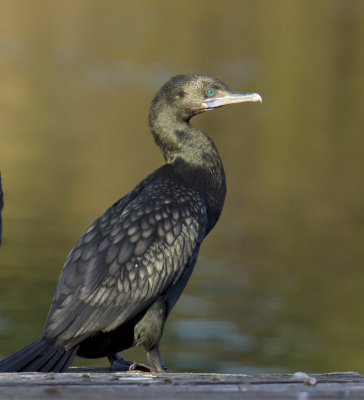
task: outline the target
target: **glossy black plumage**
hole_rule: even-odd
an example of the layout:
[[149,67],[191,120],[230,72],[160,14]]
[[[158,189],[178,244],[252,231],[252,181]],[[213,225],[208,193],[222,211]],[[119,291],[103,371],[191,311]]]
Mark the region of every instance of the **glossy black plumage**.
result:
[[[112,331],[122,323],[144,311],[152,302],[162,294],[168,299],[173,296],[167,290],[188,273],[195,260],[194,254],[205,233],[207,213],[203,200],[198,192],[192,188],[176,187],[173,178],[173,166],[167,165],[158,170],[144,181],[128,195],[105,212],[86,232],[69,255],[60,279],[46,326],[45,337],[68,347],[78,344],[82,337],[98,331]],[[77,309],[77,320],[74,320],[73,309]],[[81,310],[79,303],[81,299],[83,306]]]
[[159,353],[159,343],[167,317],[183,290],[192,272],[203,239],[216,223],[222,211],[226,190],[224,169],[215,146],[209,137],[188,123],[191,117],[203,111],[234,102],[260,100],[259,95],[240,95],[229,91],[226,85],[216,79],[196,74],[176,76],[166,83],[158,93],[152,103],[149,116],[150,129],[167,163],[147,177],[128,194],[113,205],[87,229],[67,258],[60,277],[42,336],[39,340],[0,362],[0,371],[63,371],[68,367],[76,353],[84,357],[108,357],[113,369],[147,368],[139,363],[133,364],[120,358],[117,353],[136,344],[142,345],[146,351],[152,371],[164,371],[165,367]]

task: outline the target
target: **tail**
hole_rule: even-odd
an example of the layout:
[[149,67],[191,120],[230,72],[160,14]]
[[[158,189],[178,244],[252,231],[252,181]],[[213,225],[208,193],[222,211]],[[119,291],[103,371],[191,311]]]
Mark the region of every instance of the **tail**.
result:
[[32,372],[61,372],[66,370],[71,363],[77,352],[77,346],[67,351],[62,348],[56,347],[54,343],[51,343],[41,338],[6,358],[0,361],[0,372],[21,372],[25,371]]

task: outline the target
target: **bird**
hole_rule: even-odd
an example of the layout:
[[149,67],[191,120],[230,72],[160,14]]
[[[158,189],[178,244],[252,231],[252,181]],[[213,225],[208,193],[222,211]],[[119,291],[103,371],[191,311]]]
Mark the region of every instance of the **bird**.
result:
[[[261,102],[263,98],[257,93],[239,93],[231,91],[226,84],[215,78],[200,74],[193,73],[174,76],[157,91],[149,110],[149,127],[156,144],[161,150],[165,163],[139,183],[132,191],[117,201],[92,223],[70,252],[63,266],[41,337],[29,345],[0,361],[0,372],[38,371],[43,372],[61,372],[67,369],[76,355],[87,358],[108,357],[112,371],[138,370],[154,372],[167,372],[159,347],[166,320],[185,287],[193,271],[202,242],[218,221],[223,208],[226,192],[226,180],[223,165],[216,147],[208,135],[190,124],[190,119],[196,115],[229,104],[245,102]],[[119,353],[136,345],[142,346],[147,356],[148,363],[124,360]]]

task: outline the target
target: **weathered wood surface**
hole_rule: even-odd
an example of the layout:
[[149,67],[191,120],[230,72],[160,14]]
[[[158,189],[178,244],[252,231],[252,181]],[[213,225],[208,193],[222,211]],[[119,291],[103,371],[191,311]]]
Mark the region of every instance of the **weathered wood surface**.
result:
[[86,399],[90,400],[99,399],[134,399],[157,400],[174,399],[178,400],[185,399],[207,399],[211,400],[220,399],[295,399],[299,400],[316,399],[364,399],[364,376],[354,372],[315,374],[311,375],[309,382],[303,383],[304,375],[280,374],[241,375],[237,374],[190,374],[186,373],[154,374],[133,372],[121,373],[109,372],[103,368],[99,373],[94,369],[75,369],[71,373],[0,373],[0,399],[38,399],[42,400],[57,399]]

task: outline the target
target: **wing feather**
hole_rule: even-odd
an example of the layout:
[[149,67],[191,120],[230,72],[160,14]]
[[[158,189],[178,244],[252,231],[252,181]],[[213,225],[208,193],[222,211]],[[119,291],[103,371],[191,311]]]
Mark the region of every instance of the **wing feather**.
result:
[[160,178],[134,193],[130,194],[116,203],[91,225],[73,249],[65,263],[48,317],[44,332],[45,337],[56,338],[58,343],[69,345],[100,331],[111,331],[146,308],[157,298],[163,295],[185,275],[190,266],[194,264],[200,244],[205,234],[206,229],[207,213],[205,204],[197,191],[180,186],[176,189],[174,181],[167,178]]

